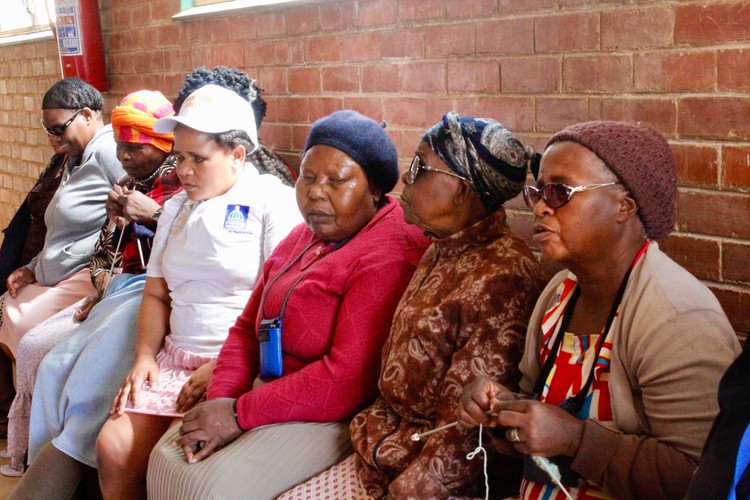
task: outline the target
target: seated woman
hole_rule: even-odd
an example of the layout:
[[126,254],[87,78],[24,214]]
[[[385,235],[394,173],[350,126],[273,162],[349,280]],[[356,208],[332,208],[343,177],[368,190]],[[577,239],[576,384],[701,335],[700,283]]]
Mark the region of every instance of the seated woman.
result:
[[296,188],[298,205],[306,223],[296,228],[279,246],[264,267],[262,279],[223,346],[208,389],[208,400],[184,415],[182,424],[164,435],[152,453],[148,470],[149,498],[271,498],[337,462],[349,453],[348,420],[375,396],[380,354],[397,303],[428,243],[420,232],[404,223],[399,203],[386,195],[398,181],[397,150],[381,126],[354,111],[339,111],[314,123],[307,139]]
[[14,393],[11,364],[16,355],[19,341],[28,330],[87,295],[93,288],[88,267],[99,231],[106,219],[105,204],[108,191],[124,172],[116,156],[116,147],[110,126],[105,126],[103,119],[103,96],[93,87],[79,78],[67,78],[57,82],[45,93],[42,103],[42,124],[56,153],[67,155],[68,159],[63,172],[59,187],[52,198],[45,213],[46,234],[42,249],[28,264],[13,271],[6,281],[8,292],[2,308],[2,325],[0,329],[0,395]]
[[59,188],[53,197],[45,214],[47,229],[43,250],[26,266],[18,269],[9,276],[7,285],[10,296],[5,302],[3,309],[3,324],[0,330],[0,340],[10,354],[14,355],[21,337],[31,328],[58,311],[85,296],[92,290],[88,266],[99,231],[106,219],[105,204],[108,191],[124,172],[116,156],[116,147],[111,126],[103,125],[103,98],[97,90],[79,78],[67,78],[58,82],[47,91],[42,102],[43,113],[42,124],[56,150],[69,156]]
[[[524,188],[525,201],[535,214],[534,237],[544,256],[567,267],[550,281],[537,303],[530,322],[521,367],[521,400],[510,389],[487,377],[480,377],[466,388],[458,416],[462,426],[490,425],[501,433],[495,447],[507,453],[520,453],[526,458],[521,498],[683,498],[717,409],[715,391],[722,373],[738,353],[738,341],[715,296],[700,282],[659,250],[655,240],[669,235],[675,224],[676,175],[674,157],[665,139],[651,127],[641,123],[589,122],[568,127],[551,137],[543,157],[538,183]],[[561,491],[538,465],[540,457],[549,457],[558,469],[567,492]]]
[[[51,199],[58,187],[66,164],[68,159],[67,155],[57,152],[57,147],[54,154],[6,228],[2,231],[4,236],[0,250],[0,294],[4,294],[7,290],[6,280],[12,272],[30,262],[42,249],[46,232],[46,226],[44,222],[44,214]],[[0,300],[5,300],[3,295]]]
[[[3,240],[0,249],[0,296],[0,311],[7,296],[7,279],[11,273],[20,267],[25,266],[42,250],[47,229],[44,220],[46,209],[59,185],[68,159],[67,155],[58,152],[59,146],[56,141],[49,140],[55,153],[35,184],[29,192],[9,224],[3,231]],[[14,398],[13,384],[0,383],[0,436],[5,436],[7,432],[8,420],[7,414]],[[12,365],[6,358],[5,362],[0,362],[0,379],[13,380]],[[2,316],[0,312],[0,323],[2,325]],[[8,454],[0,452],[0,456]]]
[[[266,114],[267,104],[261,95],[261,90],[256,81],[240,70],[219,65],[211,69],[204,67],[198,67],[187,77],[174,103],[175,109],[177,113],[185,99],[193,92],[204,85],[213,84],[232,90],[251,104],[256,123],[256,127],[259,134],[263,119]],[[294,186],[294,174],[290,167],[277,155],[263,144],[262,138],[259,136],[258,148],[249,155],[248,161],[254,165],[260,173],[272,175],[280,179],[283,184]]]
[[750,496],[750,383],[750,343],[746,339],[743,351],[726,372],[720,382],[718,396],[720,411],[714,423],[705,445],[699,465],[692,479],[686,496],[686,500],[727,499],[747,500]]
[[112,416],[104,425],[97,439],[100,484],[105,497],[131,497],[145,494],[145,470],[151,448],[179,413],[176,400],[181,387],[193,372],[216,357],[230,328],[246,303],[263,264],[275,246],[299,220],[290,189],[271,176],[261,175],[253,168],[245,168],[246,156],[258,145],[252,110],[249,103],[230,90],[214,85],[206,85],[190,95],[176,117],[162,118],[155,123],[154,130],[161,133],[175,131],[173,155],[177,158],[177,170],[184,190],[167,202],[159,222],[136,325],[137,335],[134,363],[110,410]]
[[[29,421],[37,371],[43,357],[59,342],[76,329],[76,346],[102,327],[111,335],[113,330],[130,330],[134,312],[131,302],[134,298],[137,304],[143,287],[145,267],[151,247],[151,237],[141,234],[156,227],[156,217],[164,202],[180,188],[174,167],[174,159],[170,155],[173,134],[159,134],[153,131],[153,124],[157,119],[174,114],[171,104],[160,92],[144,90],[128,94],[113,111],[111,121],[117,146],[117,155],[128,176],[110,192],[108,207],[111,220],[127,212],[128,225],[121,231],[112,221],[102,228],[90,265],[91,276],[95,290],[85,299],[61,311],[28,332],[19,343],[16,367],[16,396],[10,414],[8,450],[12,460],[9,466],[0,467],[0,473],[7,475],[22,475],[29,438]],[[42,409],[52,410],[50,399],[54,399],[54,413],[60,412],[61,386],[44,377],[39,389],[44,399]],[[91,377],[95,366],[88,373],[86,388],[97,384],[96,393],[110,403],[114,392],[99,384],[107,377]],[[106,355],[121,358],[124,350],[111,345],[107,353],[100,353],[95,365],[102,366]],[[92,318],[77,328],[97,302],[104,296],[105,289],[108,293],[104,306],[96,308]],[[123,273],[113,278],[110,273],[116,268]],[[86,404],[86,410],[91,411],[95,405]],[[71,356],[69,349],[63,349],[67,356]],[[39,450],[38,444],[31,457]],[[108,369],[112,369],[112,363],[107,363]],[[55,366],[57,373],[63,368]],[[73,442],[79,445],[80,437]]]
[[398,307],[382,357],[383,361],[379,382],[380,394],[374,404],[357,415],[349,428],[355,454],[312,480],[287,493],[280,498],[325,498],[307,493],[318,486],[336,499],[382,498],[387,492],[392,498],[440,498],[464,493],[481,471],[481,461],[468,461],[465,455],[477,446],[469,431],[455,427],[414,442],[411,436],[454,421],[462,387],[479,374],[491,377],[513,388],[518,384],[518,370],[528,319],[544,282],[543,272],[527,245],[509,230],[503,203],[519,194],[526,178],[528,164],[539,159],[530,147],[528,151],[512,133],[495,120],[459,116],[452,111],[424,134],[409,169],[401,176],[404,184],[401,200],[406,221],[419,227],[434,241],[420,263]]

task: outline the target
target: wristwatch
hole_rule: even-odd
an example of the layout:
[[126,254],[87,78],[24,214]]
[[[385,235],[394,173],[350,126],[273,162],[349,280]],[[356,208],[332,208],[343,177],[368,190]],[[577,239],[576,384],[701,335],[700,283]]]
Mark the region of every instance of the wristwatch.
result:
[[163,211],[163,207],[159,207],[154,213],[152,216],[152,221],[156,224],[158,221]]

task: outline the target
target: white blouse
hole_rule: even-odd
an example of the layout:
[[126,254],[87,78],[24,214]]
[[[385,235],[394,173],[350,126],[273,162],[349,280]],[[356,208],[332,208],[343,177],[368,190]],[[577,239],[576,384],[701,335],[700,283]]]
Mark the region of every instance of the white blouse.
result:
[[166,203],[158,224],[147,272],[148,277],[163,277],[169,286],[171,301],[170,330],[171,338],[180,349],[205,356],[217,356],[230,328],[246,304],[264,263],[275,247],[302,219],[297,208],[294,191],[271,175],[260,175],[252,165],[247,164],[237,183],[225,194],[203,201],[190,201],[184,191],[176,195]]

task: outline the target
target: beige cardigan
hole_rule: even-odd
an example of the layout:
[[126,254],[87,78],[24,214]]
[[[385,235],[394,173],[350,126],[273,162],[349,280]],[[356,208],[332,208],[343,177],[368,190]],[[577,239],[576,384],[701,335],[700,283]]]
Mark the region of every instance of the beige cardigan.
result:
[[[609,382],[613,417],[613,422],[586,421],[581,444],[572,464],[573,470],[601,486],[615,498],[683,498],[713,421],[718,412],[717,391],[720,377],[740,351],[734,331],[714,295],[693,276],[673,261],[652,242],[645,256],[633,270],[621,304],[620,319],[610,334],[614,345]],[[521,389],[530,394],[540,369],[541,319],[553,300],[558,285],[568,274],[563,270],[552,279],[540,296],[529,324],[524,357],[521,363]]]

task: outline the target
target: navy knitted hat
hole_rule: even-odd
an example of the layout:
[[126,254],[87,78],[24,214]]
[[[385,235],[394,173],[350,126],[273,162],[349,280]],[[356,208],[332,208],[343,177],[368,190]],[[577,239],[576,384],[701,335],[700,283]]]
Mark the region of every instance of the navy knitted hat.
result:
[[618,178],[633,196],[638,206],[639,215],[649,238],[658,239],[665,237],[673,230],[676,222],[676,166],[674,156],[665,138],[652,127],[646,124],[609,121],[592,121],[569,126],[554,135],[547,144],[547,148],[556,142],[569,141],[575,142],[585,147],[597,155]]
[[351,110],[342,110],[320,119],[314,123],[307,138],[304,148],[304,152],[316,145],[326,145],[337,149],[345,153],[364,169],[369,180],[382,190],[383,195],[390,192],[397,183],[399,176],[397,152],[393,143],[385,131],[383,126],[371,119]]

